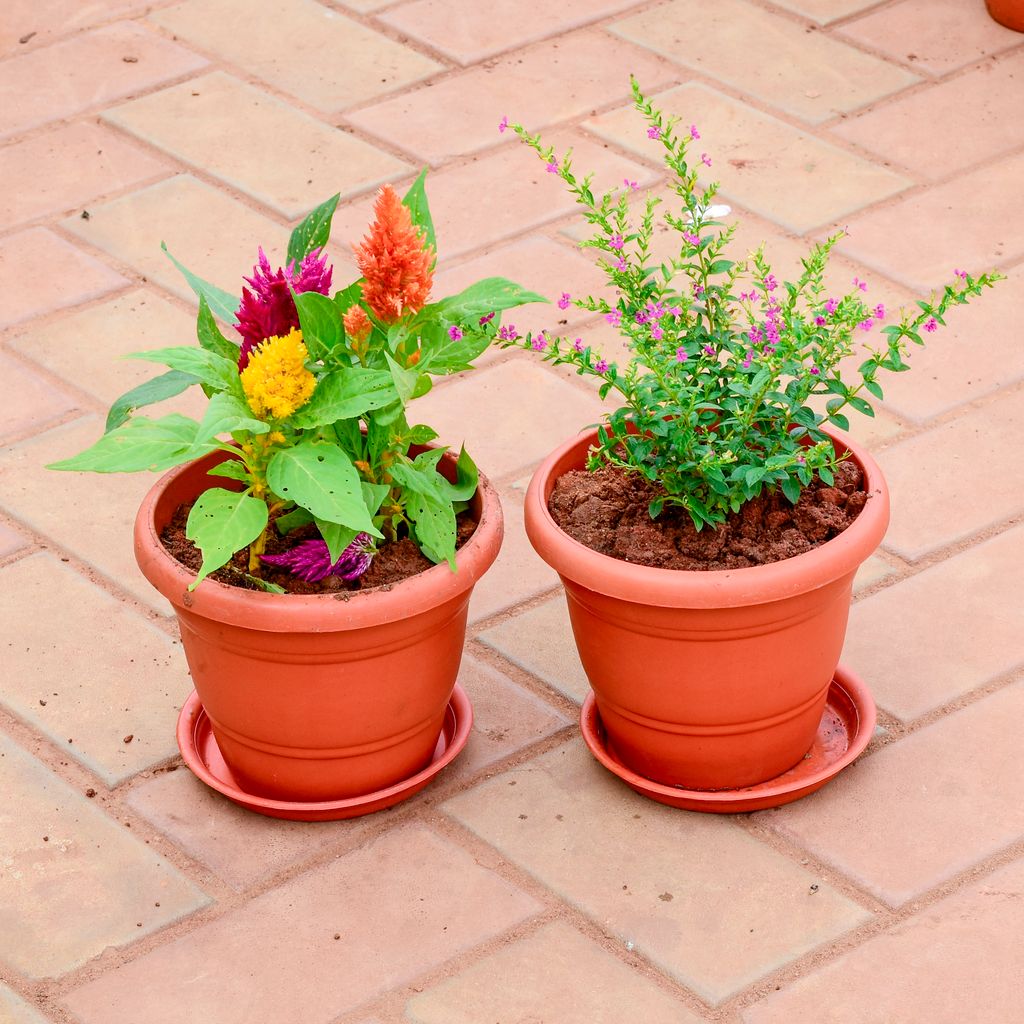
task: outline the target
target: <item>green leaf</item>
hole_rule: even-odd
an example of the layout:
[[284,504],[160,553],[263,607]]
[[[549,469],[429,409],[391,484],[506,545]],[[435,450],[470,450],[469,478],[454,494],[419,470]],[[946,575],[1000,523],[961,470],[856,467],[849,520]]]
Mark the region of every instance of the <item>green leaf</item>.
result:
[[875,397],[881,400],[883,397],[883,390],[876,380],[865,380],[864,383],[865,388]]
[[382,408],[398,400],[390,372],[359,367],[347,367],[330,372],[320,380],[310,401],[292,416],[292,422],[296,427],[311,428],[358,416],[370,410]]
[[171,368],[195,376],[203,383],[218,390],[231,390],[239,387],[239,375],[237,363],[206,349],[193,346],[178,346],[127,354],[126,358],[136,359],[164,364]]
[[328,545],[329,555],[332,564],[338,560],[342,553],[353,541],[360,531],[335,523],[320,519],[315,519],[316,524],[323,539]]
[[414,368],[406,368],[397,363],[389,354],[385,352],[385,358],[396,390],[400,400],[405,405],[412,397],[421,374],[421,370]]
[[828,486],[832,486],[834,483],[834,476],[830,469],[826,466],[822,466],[818,468],[818,474],[821,480]]
[[452,485],[437,471],[437,465],[446,450],[442,448],[436,448],[422,453],[410,462],[397,462],[389,468],[393,480],[407,492],[414,492],[430,498],[436,502],[450,504],[455,498]]
[[201,347],[236,363],[239,357],[239,346],[233,343],[222,334],[218,326],[205,296],[199,295],[199,310],[197,320],[197,338]]
[[225,565],[236,551],[240,551],[260,536],[267,524],[268,510],[265,502],[248,494],[213,488],[202,493],[193,506],[186,523],[186,537],[198,546],[204,558],[196,580],[187,588],[191,591],[209,574]]
[[310,212],[292,231],[287,248],[287,262],[298,267],[304,257],[313,250],[325,246],[329,239],[332,219],[341,194],[336,194]]
[[376,515],[391,489],[389,485],[385,484],[373,484],[363,481],[361,484],[362,494],[367,507],[368,512],[372,516]]
[[471,323],[474,328],[480,316],[532,303],[548,303],[548,299],[504,278],[492,277],[477,282],[457,294],[425,307],[419,316],[424,319],[436,316],[450,323]]
[[320,519],[339,524],[380,537],[380,532],[374,527],[362,496],[358,473],[345,453],[335,445],[314,441],[305,441],[300,444],[280,451],[271,458],[267,470],[267,481],[272,491],[281,498],[294,501]]
[[363,279],[361,278],[338,292],[334,296],[332,300],[338,308],[339,312],[342,316],[354,305],[360,301],[362,294],[362,287]]
[[281,535],[285,535],[302,526],[315,522],[315,517],[307,510],[301,507],[297,507],[291,511],[278,517],[275,521],[275,526]]
[[247,573],[244,573],[244,578],[257,586],[261,589],[269,593],[282,594],[288,593],[285,588],[273,583]]
[[47,468],[56,470],[110,472],[162,471],[211,451],[218,447],[212,443],[196,447],[194,443],[199,426],[196,421],[177,414],[171,414],[156,420],[138,417],[103,435],[94,445],[73,457],[51,464]]
[[735,265],[734,261],[726,259],[720,259],[712,263],[708,269],[708,274],[718,274],[723,273],[729,270]]
[[123,424],[139,408],[176,396],[199,381],[199,377],[177,370],[171,370],[141,384],[122,395],[114,402],[109,410],[105,426],[105,432],[110,432]]
[[317,292],[306,292],[293,295],[299,318],[303,339],[313,360],[321,360],[344,340],[344,334],[339,309],[331,299]]
[[206,300],[212,313],[225,322],[231,324],[235,323],[235,314],[239,304],[238,297],[198,277],[181,264],[170,252],[165,243],[161,241],[161,248],[185,278],[187,282],[197,296]]
[[801,492],[801,487],[798,480],[788,477],[781,482],[781,489],[788,500],[794,505],[798,502]]
[[248,405],[236,396],[226,392],[221,392],[212,396],[208,404],[206,412],[199,428],[195,443],[203,444],[216,438],[218,434],[240,432],[263,434],[270,431],[270,425],[255,417]]
[[455,571],[455,559],[456,523],[455,514],[450,502],[438,501],[427,495],[411,491],[407,495],[406,511],[414,524],[417,541],[426,556],[436,563],[447,561],[451,571]]
[[429,426],[420,424],[412,427],[407,437],[408,443],[412,445],[424,445],[437,438],[438,436],[437,432]]
[[455,485],[448,484],[449,493],[454,501],[468,501],[477,491],[479,477],[478,468],[462,446],[457,462],[457,479]]
[[829,415],[829,420],[842,430],[849,430],[849,421],[847,417],[840,413],[834,413]]
[[869,402],[858,396],[850,396],[848,400],[852,408],[866,416],[873,418],[875,414],[873,409]]
[[413,224],[422,229],[427,244],[433,248],[436,258],[437,248],[436,236],[425,189],[425,180],[428,170],[425,166],[416,180],[406,194],[402,201],[409,210]]
[[220,476],[236,480],[247,484],[251,484],[251,478],[243,463],[240,460],[232,458],[227,460],[208,470],[206,475],[213,476]]
[[449,336],[443,323],[426,324],[421,333],[423,356],[419,365],[421,370],[440,375],[458,372],[469,368],[474,360],[487,350],[491,339],[482,333],[471,333],[458,340],[454,340]]

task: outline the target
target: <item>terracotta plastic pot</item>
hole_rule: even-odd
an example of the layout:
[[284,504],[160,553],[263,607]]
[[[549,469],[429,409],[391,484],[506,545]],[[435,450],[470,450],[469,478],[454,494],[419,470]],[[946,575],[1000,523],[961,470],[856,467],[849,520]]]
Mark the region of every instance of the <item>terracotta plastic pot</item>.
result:
[[640,775],[660,783],[692,789],[733,789],[769,780],[798,763],[813,743],[844,640],[854,574],[883,538],[889,517],[888,491],[878,465],[851,438],[830,429],[837,450],[849,450],[864,471],[869,500],[849,529],[820,547],[774,564],[724,571],[681,571],[641,566],[600,554],[569,537],[555,523],[546,505],[557,479],[569,470],[583,468],[596,430],[565,443],[547,458],[532,479],[525,501],[526,530],[535,549],[562,577],[578,652],[593,690],[610,746],[621,762]]
[[986,0],[988,10],[992,18],[1006,27],[1017,31],[1024,32],[1024,0]]
[[[229,456],[218,452],[165,474],[153,487],[140,507],[135,526],[135,554],[145,577],[173,604],[191,674],[224,760],[249,792],[284,800],[313,801],[358,796],[385,788],[422,770],[434,752],[461,661],[469,600],[474,585],[494,561],[503,537],[503,519],[497,493],[482,475],[472,505],[479,527],[456,554],[457,573],[440,564],[391,587],[351,593],[305,596],[246,591],[207,579],[191,593],[186,589],[195,576],[169,555],[158,538],[178,507],[212,486],[229,486],[225,478],[207,476],[207,470]],[[446,456],[439,465],[455,479],[454,460]]]

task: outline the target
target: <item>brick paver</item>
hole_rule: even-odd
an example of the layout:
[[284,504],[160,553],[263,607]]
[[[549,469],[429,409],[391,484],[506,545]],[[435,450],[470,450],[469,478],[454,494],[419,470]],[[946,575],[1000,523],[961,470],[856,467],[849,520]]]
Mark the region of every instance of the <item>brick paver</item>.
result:
[[[1024,842],[1016,729],[1024,699],[1020,640],[1024,489],[1018,452],[1024,367],[1016,329],[1024,286],[1023,36],[995,24],[976,0],[506,0],[6,0],[0,32],[0,645],[0,1024],[456,1024],[650,1021],[654,1024],[1017,1024],[1024,1016],[1019,958]],[[702,137],[689,150],[704,182],[718,181],[740,257],[764,243],[777,277],[793,279],[812,242],[847,228],[824,281],[827,295],[843,294],[857,276],[889,315],[963,269],[1001,268],[1010,277],[909,354],[913,373],[886,376],[876,418],[852,417],[851,432],[874,449],[891,485],[893,514],[885,545],[858,573],[844,660],[872,685],[885,725],[870,753],[813,798],[748,818],[704,817],[655,805],[632,793],[587,756],[574,722],[588,690],[555,574],[533,552],[523,530],[523,495],[534,466],[558,443],[602,414],[595,385],[530,354],[491,349],[474,372],[440,382],[411,412],[469,450],[498,487],[505,512],[505,546],[474,594],[461,678],[476,714],[467,750],[425,792],[390,811],[347,822],[304,824],[254,816],[202,786],[174,754],[174,718],[191,685],[169,609],[135,567],[131,523],[151,477],[51,473],[44,466],[96,440],[110,400],[160,370],[123,354],[193,341],[195,296],[159,247],[162,239],[186,266],[236,295],[261,246],[282,264],[290,225],[326,196],[342,193],[329,249],[338,286],[357,277],[350,246],[364,235],[379,182],[405,190],[424,165],[440,245],[434,296],[449,295],[482,276],[506,276],[553,300],[506,314],[519,330],[559,329],[620,361],[626,346],[604,319],[555,300],[606,292],[571,196],[498,121],[517,118],[595,177],[595,189],[651,188],[677,210],[657,144],[630,108],[628,72]],[[201,415],[205,401],[195,389],[149,410]],[[656,232],[652,265],[679,255],[673,235]]]

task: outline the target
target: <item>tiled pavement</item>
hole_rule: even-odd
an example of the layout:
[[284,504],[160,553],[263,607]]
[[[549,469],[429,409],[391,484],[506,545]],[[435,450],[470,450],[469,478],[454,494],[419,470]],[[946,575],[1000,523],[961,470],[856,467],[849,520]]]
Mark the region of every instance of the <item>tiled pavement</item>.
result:
[[[1024,364],[1018,326],[1024,271],[1024,38],[992,23],[981,0],[293,0],[5,0],[0,18],[0,795],[0,1024],[492,1024],[698,1024],[1008,1024],[1024,1020],[1020,943],[1024,930],[1024,762],[1015,735],[1023,716]],[[377,183],[407,183],[425,162],[441,241],[439,288],[454,290],[476,276],[501,272],[550,293],[589,291],[594,269],[576,249],[570,205],[529,153],[494,129],[503,113],[544,129],[607,182],[662,180],[643,133],[626,113],[629,70],[668,108],[699,124],[724,194],[744,219],[739,237],[794,267],[801,241],[847,225],[832,279],[868,278],[872,295],[896,304],[963,267],[999,266],[1011,277],[913,358],[914,372],[892,381],[876,420],[854,425],[877,449],[893,490],[893,527],[861,577],[844,658],[875,687],[883,730],[858,764],[817,795],[781,810],[719,819],[670,810],[632,795],[587,756],[573,722],[586,689],[554,576],[532,553],[522,531],[523,486],[537,460],[601,408],[592,387],[517,354],[489,353],[478,373],[446,382],[423,401],[420,417],[469,447],[500,488],[509,524],[504,553],[476,594],[462,680],[477,708],[469,749],[433,787],[400,808],[353,822],[303,826],[245,814],[196,782],[176,758],[172,724],[189,685],[172,620],[132,563],[130,524],[147,479],[56,476],[40,467],[96,435],[106,403],[146,372],[118,354],[191,338],[191,297],[158,248],[163,238],[186,264],[235,291],[259,244],[280,253],[290,224],[321,197],[341,191],[332,255],[344,280]],[[604,346],[615,340],[577,315],[569,325]],[[521,325],[551,325],[550,310],[523,310]]]

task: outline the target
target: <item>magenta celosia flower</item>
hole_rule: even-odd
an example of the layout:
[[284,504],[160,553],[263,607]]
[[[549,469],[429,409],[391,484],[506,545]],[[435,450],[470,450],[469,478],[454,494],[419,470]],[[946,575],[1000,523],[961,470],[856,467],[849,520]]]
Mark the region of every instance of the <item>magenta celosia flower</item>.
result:
[[321,539],[307,540],[279,555],[261,555],[263,562],[285,568],[294,575],[308,582],[319,582],[332,574],[344,580],[353,580],[365,573],[372,561],[373,551],[367,547],[371,538],[365,533],[360,533],[343,551],[336,562],[332,565],[327,543]]
[[462,330],[457,325],[451,325],[448,330],[448,334],[451,340],[456,342],[462,340],[463,336]]
[[290,331],[299,327],[299,321],[291,289],[298,293],[315,291],[325,295],[329,293],[333,268],[327,265],[320,248],[307,254],[298,269],[290,262],[286,270],[279,268],[276,273],[272,272],[269,260],[260,246],[258,253],[258,263],[253,269],[253,276],[244,279],[250,287],[243,288],[241,303],[236,313],[236,326],[242,338],[238,363],[240,371],[247,367],[251,351],[268,337],[285,337]]
[[564,310],[568,308],[571,301],[571,297],[569,293],[563,292],[557,304],[560,309]]

